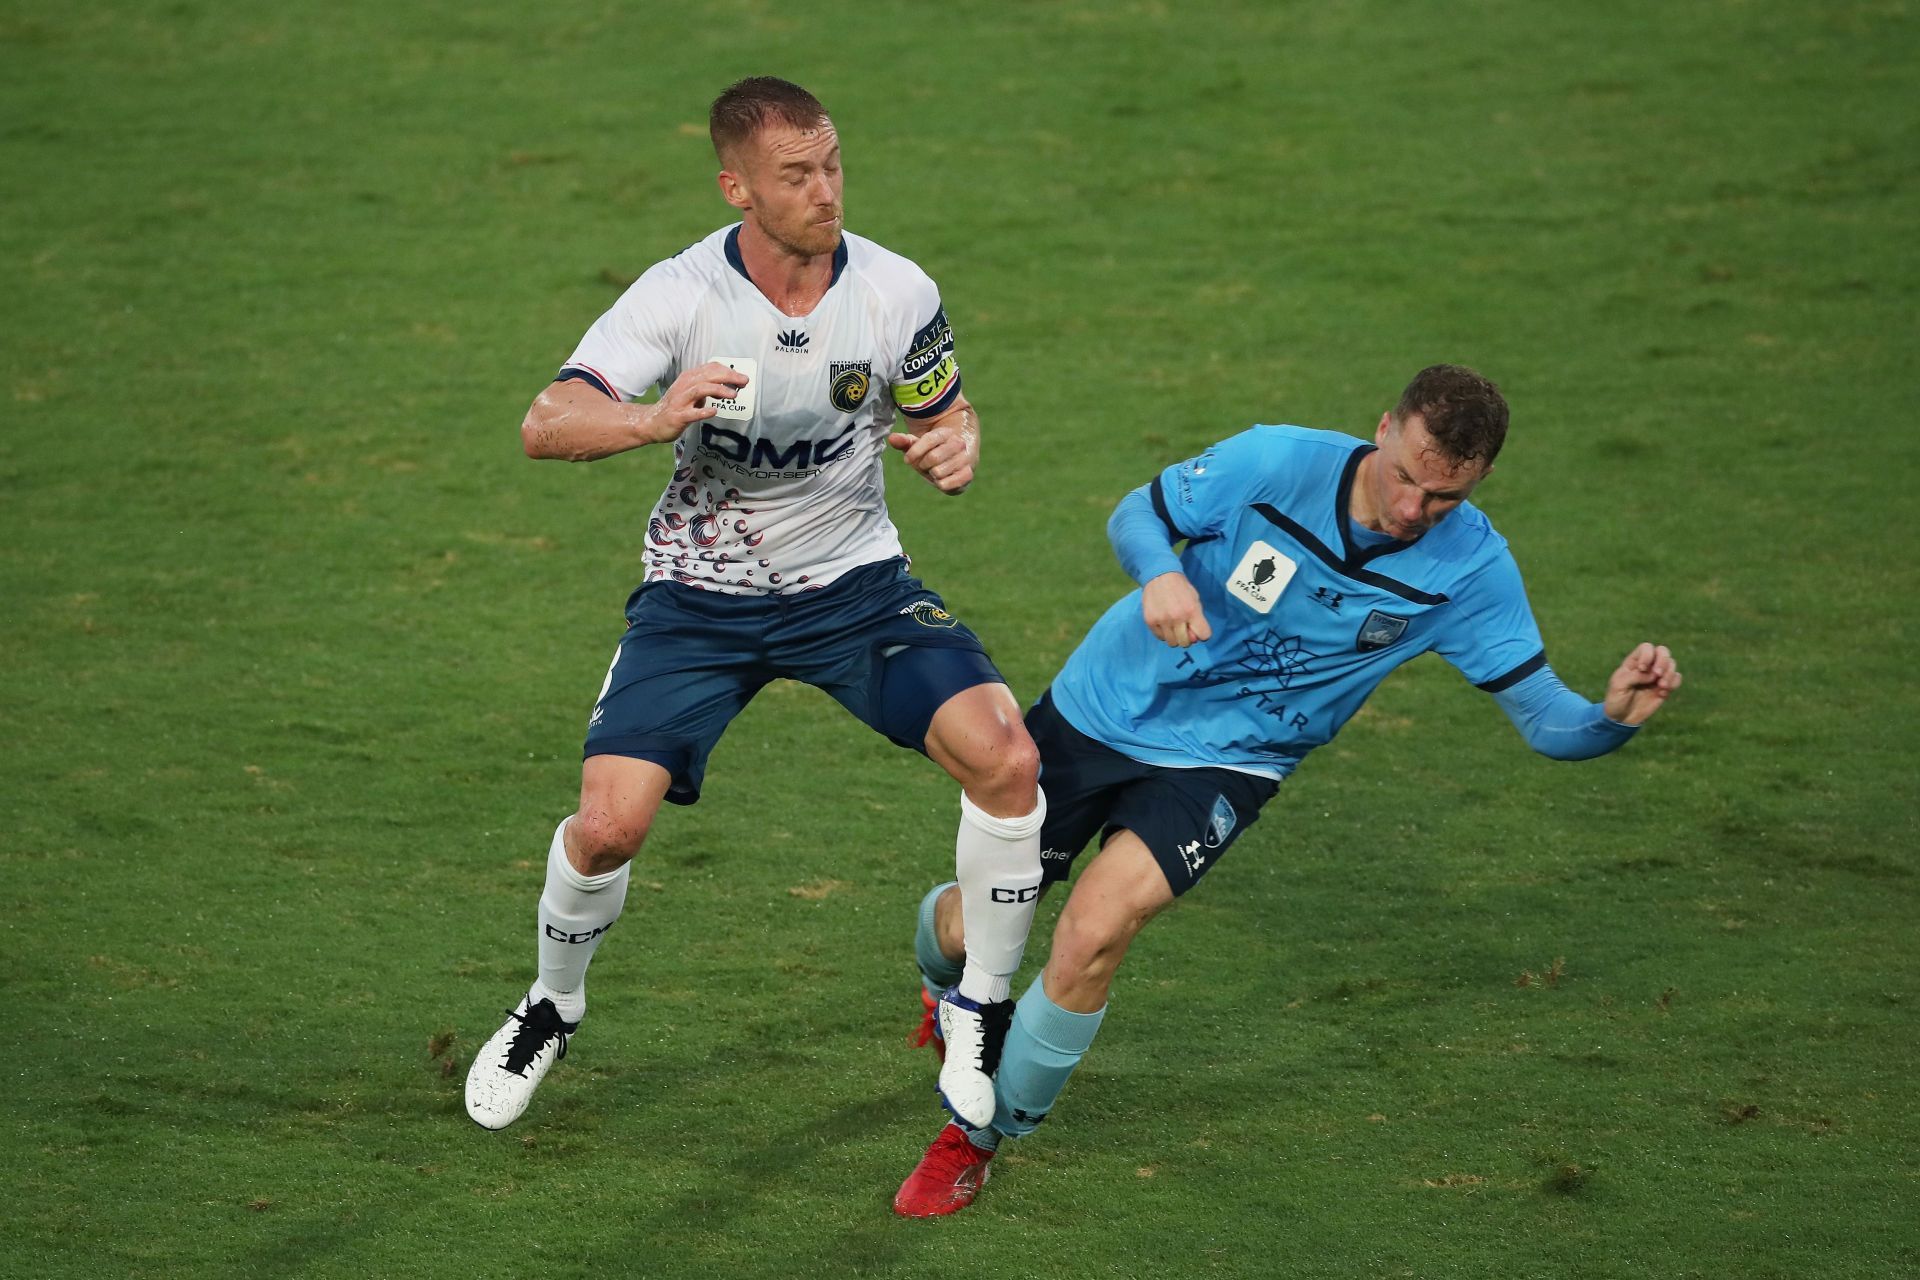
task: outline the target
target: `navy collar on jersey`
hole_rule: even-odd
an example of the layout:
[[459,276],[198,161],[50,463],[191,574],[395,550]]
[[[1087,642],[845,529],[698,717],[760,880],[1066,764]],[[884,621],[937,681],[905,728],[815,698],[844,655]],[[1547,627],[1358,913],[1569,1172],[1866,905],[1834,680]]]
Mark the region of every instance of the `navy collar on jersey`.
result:
[[1349,524],[1352,487],[1356,481],[1359,467],[1367,455],[1377,452],[1377,445],[1363,444],[1353,450],[1343,469],[1336,497],[1336,526],[1339,531],[1345,562],[1357,566],[1382,556],[1389,555],[1413,546],[1419,539],[1408,541],[1393,540],[1377,545],[1364,547],[1357,544],[1352,538]]
[[1353,450],[1344,466],[1336,494],[1334,522],[1339,534],[1342,551],[1337,554],[1309,530],[1268,503],[1254,503],[1252,509],[1271,523],[1284,530],[1298,543],[1328,566],[1354,580],[1370,584],[1417,603],[1432,605],[1447,603],[1448,596],[1423,591],[1365,567],[1371,561],[1411,547],[1415,542],[1391,541],[1379,546],[1367,548],[1356,547],[1349,532],[1350,495],[1362,458],[1377,450],[1375,445],[1362,444]]
[[[742,277],[753,283],[739,249],[738,240],[743,226],[737,224],[730,229],[724,242],[724,253],[727,261]],[[848,262],[848,249],[844,234],[839,240],[833,255],[831,277],[828,286],[829,290],[836,284]]]

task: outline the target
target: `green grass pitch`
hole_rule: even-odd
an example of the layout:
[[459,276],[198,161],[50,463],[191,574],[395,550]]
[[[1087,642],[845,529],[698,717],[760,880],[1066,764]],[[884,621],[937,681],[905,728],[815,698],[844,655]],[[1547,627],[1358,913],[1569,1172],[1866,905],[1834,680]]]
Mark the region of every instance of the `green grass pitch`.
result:
[[[1920,313],[1920,28],[1908,0],[1183,4],[338,4],[311,10],[227,0],[0,4],[0,845],[0,1275],[43,1277],[945,1276],[1886,1277],[1920,1275],[1920,1045],[1915,316]],[[459,1078],[530,968],[540,857],[574,793],[583,720],[614,642],[663,451],[574,468],[519,456],[520,414],[622,282],[727,220],[704,137],[705,104],[735,76],[771,72],[812,86],[842,129],[851,227],[919,260],[941,283],[988,439],[981,481],[956,501],[895,470],[893,510],[917,563],[1030,699],[1124,582],[1101,532],[1111,503],[1162,465],[1257,420],[1366,430],[1418,366],[1455,359],[1502,381],[1516,429],[1481,502],[1515,546],[1557,669],[1589,694],[1641,638],[1674,646],[1687,686],[1627,751],[1581,766],[1534,758],[1490,703],[1434,658],[1397,674],[1335,745],[1312,758],[1219,872],[1137,944],[1098,1045],[1046,1127],[1004,1155],[977,1206],[947,1222],[895,1221],[887,1201],[937,1126],[931,1059],[910,1053],[912,907],[951,862],[953,786],[802,687],[769,689],[722,742],[702,805],[666,815],[638,865],[628,913],[595,962],[593,1018],[520,1125],[487,1135],[462,1116]]]

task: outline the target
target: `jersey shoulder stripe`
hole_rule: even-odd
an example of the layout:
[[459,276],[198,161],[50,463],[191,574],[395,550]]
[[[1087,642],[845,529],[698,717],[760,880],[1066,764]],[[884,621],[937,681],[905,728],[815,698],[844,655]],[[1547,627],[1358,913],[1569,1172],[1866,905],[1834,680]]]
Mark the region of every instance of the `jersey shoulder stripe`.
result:
[[1149,488],[1149,494],[1153,509],[1166,528],[1172,541],[1180,541],[1189,537],[1174,520],[1168,507],[1164,492],[1164,474],[1155,476]]
[[555,382],[563,382],[576,380],[586,382],[611,399],[618,401],[623,398],[614,390],[611,380],[597,370],[581,362],[568,362],[555,378]]
[[1523,661],[1507,672],[1491,680],[1478,683],[1475,687],[1489,693],[1501,693],[1547,666],[1547,660],[1544,647],[1531,657]]

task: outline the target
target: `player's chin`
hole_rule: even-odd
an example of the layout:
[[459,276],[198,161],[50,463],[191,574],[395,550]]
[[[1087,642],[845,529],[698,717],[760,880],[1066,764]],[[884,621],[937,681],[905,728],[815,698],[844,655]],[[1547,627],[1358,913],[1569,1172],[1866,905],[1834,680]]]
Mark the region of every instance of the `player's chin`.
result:
[[836,218],[826,222],[810,224],[800,239],[803,250],[812,255],[824,255],[834,252],[838,247],[841,236],[841,222]]

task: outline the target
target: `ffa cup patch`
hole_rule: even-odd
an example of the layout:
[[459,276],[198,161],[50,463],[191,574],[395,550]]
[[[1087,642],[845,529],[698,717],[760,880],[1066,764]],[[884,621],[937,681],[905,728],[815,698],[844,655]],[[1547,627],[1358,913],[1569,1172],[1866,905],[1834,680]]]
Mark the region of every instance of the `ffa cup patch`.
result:
[[739,421],[749,421],[753,419],[757,395],[756,375],[757,363],[753,357],[714,356],[713,360],[748,377],[748,385],[739,389],[732,398],[711,398],[709,403],[716,408],[716,417]]
[[871,361],[831,362],[829,397],[833,407],[843,412],[854,412],[866,398],[871,384]]
[[1297,569],[1297,563],[1264,541],[1256,540],[1228,578],[1227,587],[1229,592],[1263,615],[1271,610]]
[[1357,651],[1368,652],[1386,648],[1400,639],[1409,625],[1409,619],[1398,617],[1374,609],[1367,617],[1359,630],[1357,638]]

